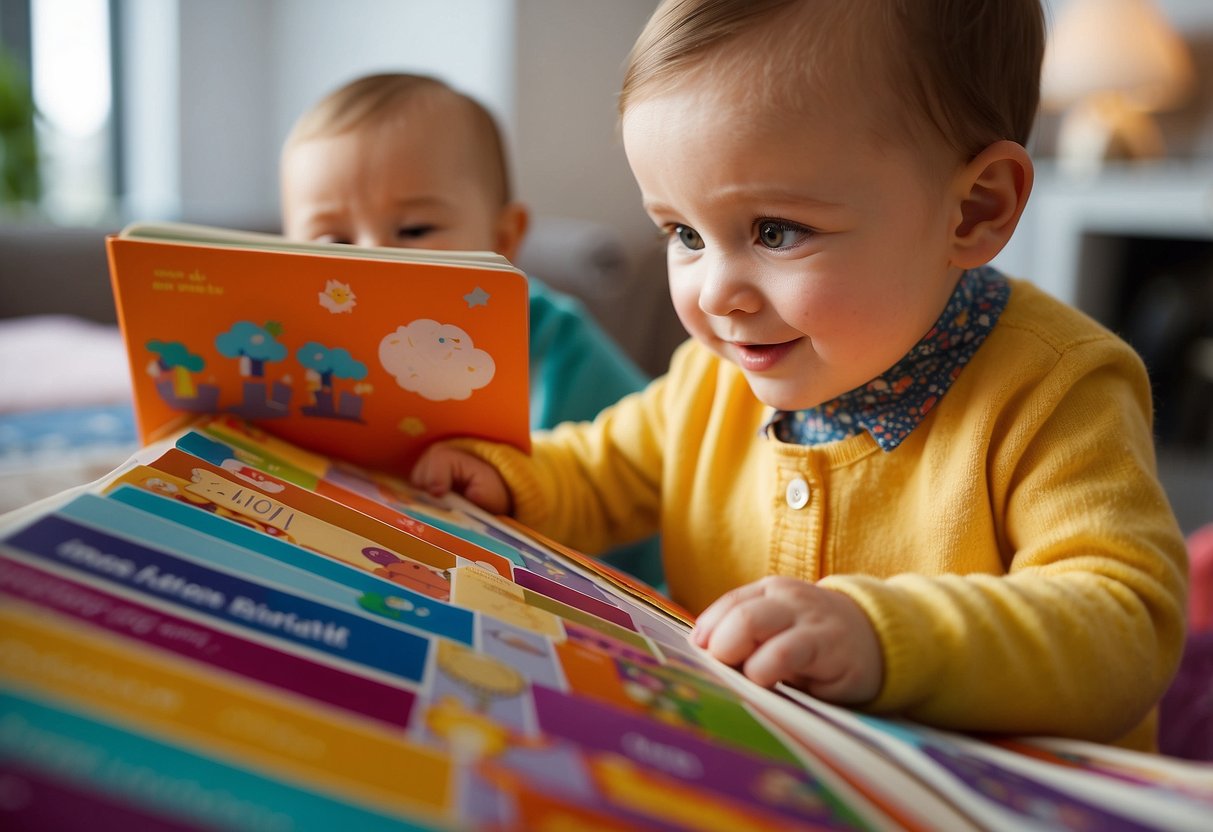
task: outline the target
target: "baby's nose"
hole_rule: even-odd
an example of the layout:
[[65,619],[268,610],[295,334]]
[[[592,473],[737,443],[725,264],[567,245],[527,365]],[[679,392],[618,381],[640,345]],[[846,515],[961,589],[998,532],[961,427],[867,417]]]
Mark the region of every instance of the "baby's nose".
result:
[[735,311],[755,312],[760,303],[760,299],[751,279],[742,268],[722,257],[715,257],[704,263],[699,292],[699,306],[707,315],[726,316]]

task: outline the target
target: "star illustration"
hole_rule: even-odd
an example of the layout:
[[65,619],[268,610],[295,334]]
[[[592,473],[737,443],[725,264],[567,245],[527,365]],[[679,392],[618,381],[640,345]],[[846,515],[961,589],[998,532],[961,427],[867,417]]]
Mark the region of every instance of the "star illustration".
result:
[[480,287],[476,287],[473,291],[463,296],[469,308],[477,306],[487,306],[490,295]]

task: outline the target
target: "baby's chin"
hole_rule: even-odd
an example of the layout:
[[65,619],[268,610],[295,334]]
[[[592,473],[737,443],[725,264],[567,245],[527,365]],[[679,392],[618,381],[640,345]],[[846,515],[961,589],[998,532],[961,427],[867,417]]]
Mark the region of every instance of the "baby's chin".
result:
[[751,391],[761,403],[776,410],[785,411],[794,411],[811,409],[831,400],[840,394],[827,395],[818,391],[795,389],[785,381],[775,380],[765,377],[756,378],[745,373]]
[[[807,383],[810,378],[820,380],[821,374],[803,366],[796,368],[790,363],[784,365],[783,373],[778,367],[780,361],[773,362],[771,366],[765,366],[761,360],[753,363],[755,367],[747,367],[745,360],[740,360],[735,347],[719,340],[713,340],[706,343],[710,350],[722,359],[737,368],[743,375],[753,395],[764,405],[782,411],[808,410],[830,401],[849,391],[851,387],[835,389],[839,384],[827,385]],[[781,356],[794,363],[796,359],[786,356]]]

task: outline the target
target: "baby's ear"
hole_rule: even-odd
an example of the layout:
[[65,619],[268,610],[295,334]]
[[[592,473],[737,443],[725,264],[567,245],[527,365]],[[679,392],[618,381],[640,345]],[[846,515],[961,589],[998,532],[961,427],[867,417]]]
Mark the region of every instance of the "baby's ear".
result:
[[993,259],[1009,240],[1019,221],[1031,190],[1034,173],[1032,162],[1026,150],[1016,142],[1001,140],[990,145],[958,172],[956,183],[959,200],[956,223],[953,229],[951,264],[966,269],[983,265]]
[[512,262],[519,249],[529,227],[529,211],[525,205],[519,202],[509,202],[501,210],[497,219],[495,231],[496,246],[494,250]]

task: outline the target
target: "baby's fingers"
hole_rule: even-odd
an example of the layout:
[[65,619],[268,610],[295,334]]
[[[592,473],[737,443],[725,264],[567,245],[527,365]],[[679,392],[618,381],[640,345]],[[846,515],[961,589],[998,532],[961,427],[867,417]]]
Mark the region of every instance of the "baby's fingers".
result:
[[742,666],[744,674],[758,684],[769,687],[778,682],[789,682],[815,696],[832,701],[847,701],[855,698],[848,687],[852,669],[848,662],[837,662],[838,656],[831,656],[829,646],[822,643],[822,633],[802,626],[793,626],[778,633],[758,647]]
[[410,483],[436,497],[440,497],[451,491],[458,493],[479,506],[495,514],[504,514],[510,511],[510,495],[499,473],[490,464],[461,450],[449,447],[439,443],[432,446],[423,453],[410,474]]
[[696,646],[706,648],[716,627],[737,605],[753,598],[760,597],[763,593],[759,583],[752,583],[730,591],[716,600],[698,616],[691,634],[691,639]]
[[450,452],[440,446],[433,446],[424,452],[411,471],[409,478],[411,485],[435,496],[441,496],[452,490],[454,471],[454,465]]
[[727,664],[736,666],[746,662],[757,649],[771,638],[794,624],[795,620],[794,612],[785,604],[761,596],[742,601],[731,608],[708,635],[705,649],[717,659]]

